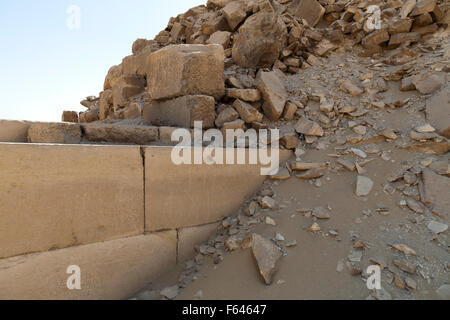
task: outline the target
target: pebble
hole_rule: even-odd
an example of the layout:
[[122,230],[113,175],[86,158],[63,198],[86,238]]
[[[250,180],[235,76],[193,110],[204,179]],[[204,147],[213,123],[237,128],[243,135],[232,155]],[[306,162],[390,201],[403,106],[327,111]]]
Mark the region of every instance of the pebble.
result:
[[271,219],[273,218],[267,217],[266,216],[265,223],[269,225],[275,226],[277,225],[275,221],[276,220]]
[[178,285],[174,285],[176,286],[168,287],[164,289],[160,292],[161,296],[162,296],[170,300],[171,300],[177,297],[179,293],[179,287]]
[[374,184],[372,180],[369,178],[362,176],[358,176],[357,180],[356,193],[357,196],[361,197],[369,195],[372,189]]
[[439,234],[445,232],[447,229],[448,231],[448,225],[437,221],[430,221],[427,227],[428,227],[429,230],[436,234]]

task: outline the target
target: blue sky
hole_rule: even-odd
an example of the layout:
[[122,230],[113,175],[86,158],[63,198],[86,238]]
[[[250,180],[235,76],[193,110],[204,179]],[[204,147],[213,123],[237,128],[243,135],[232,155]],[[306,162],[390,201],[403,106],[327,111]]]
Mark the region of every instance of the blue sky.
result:
[[[155,35],[165,28],[170,18],[186,11],[190,8],[205,3],[206,0],[41,0],[20,0],[8,1],[0,1],[0,41],[2,48],[0,52],[0,119],[11,119],[49,121],[60,121],[63,110],[81,111],[86,109],[78,103],[88,95],[97,95],[103,88],[104,78],[110,66],[120,63],[123,57],[131,54],[131,46],[135,39],[142,38],[153,39]],[[71,15],[67,11],[72,4],[80,8],[80,29],[68,29],[67,22]]]

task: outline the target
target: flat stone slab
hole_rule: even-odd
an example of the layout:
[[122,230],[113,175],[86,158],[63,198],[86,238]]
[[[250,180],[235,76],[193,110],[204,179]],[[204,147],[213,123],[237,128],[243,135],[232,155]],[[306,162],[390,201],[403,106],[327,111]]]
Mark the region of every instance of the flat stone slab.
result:
[[104,124],[87,124],[82,126],[84,134],[84,139],[90,142],[119,143],[130,144],[145,145],[159,140],[159,131],[158,127],[138,125],[126,125]]

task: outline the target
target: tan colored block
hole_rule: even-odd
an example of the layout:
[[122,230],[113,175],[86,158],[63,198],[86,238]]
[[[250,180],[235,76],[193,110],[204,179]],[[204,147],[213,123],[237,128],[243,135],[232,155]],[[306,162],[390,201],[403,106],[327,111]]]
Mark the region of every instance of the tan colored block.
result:
[[204,129],[213,128],[216,117],[215,106],[215,102],[214,97],[202,95],[196,95],[194,96],[185,96],[173,99],[162,101],[153,101],[143,106],[143,118],[154,125],[161,126],[170,126],[188,128],[194,128],[194,121],[202,121]]
[[[177,239],[175,230],[174,231],[145,235],[86,245],[43,253],[35,254],[0,260],[0,300],[13,300],[26,299],[39,300],[118,299],[128,299],[150,281],[154,279],[169,268],[175,266],[176,260],[176,247]],[[66,284],[70,274],[65,273],[70,265],[78,265],[81,270],[81,290],[68,290]]]
[[[261,187],[266,177],[260,175],[260,165],[174,165],[171,159],[172,147],[145,147],[146,200],[146,228],[147,232],[195,226],[216,222],[236,212],[245,200]],[[285,160],[292,154],[287,151],[280,150],[280,161]]]
[[178,256],[177,260],[179,264],[195,256],[195,246],[207,240],[218,229],[219,223],[210,224],[199,226],[185,228],[178,230]]
[[22,121],[4,120],[0,120],[0,142],[27,142],[28,130],[30,124],[28,122]]
[[144,214],[143,195],[143,166],[139,147],[113,146],[88,146],[9,144],[0,144],[0,240],[0,258],[4,258],[24,254],[132,236],[143,233]]
[[51,123],[37,122],[35,123],[31,123],[28,132],[28,142],[33,143],[44,143],[67,144],[79,144],[81,140],[81,129],[79,124],[71,123]]
[[209,45],[191,45],[172,45],[164,48],[150,55],[147,62],[147,76],[148,88],[151,98],[157,100],[174,98],[186,95],[207,95],[212,96],[218,99],[224,95],[225,91],[223,75],[224,69],[224,51],[222,46],[217,44]]

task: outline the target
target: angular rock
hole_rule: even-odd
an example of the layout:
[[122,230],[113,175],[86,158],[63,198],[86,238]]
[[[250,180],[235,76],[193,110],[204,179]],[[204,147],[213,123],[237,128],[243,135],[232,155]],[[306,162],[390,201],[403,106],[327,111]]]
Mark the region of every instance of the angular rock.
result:
[[233,61],[239,66],[248,68],[253,67],[263,68],[272,66],[278,58],[287,38],[287,29],[281,18],[277,16],[273,8],[265,8],[247,19],[244,24],[240,27],[237,35],[235,36],[232,54]]
[[450,93],[448,90],[444,90],[439,93],[427,101],[426,108],[426,116],[431,125],[436,128],[440,135],[450,139]]
[[430,221],[428,225],[427,226],[429,230],[436,234],[439,234],[445,232],[447,229],[448,231],[448,225],[437,221]]
[[340,87],[342,91],[343,91],[353,96],[358,96],[362,95],[364,91],[353,83],[351,80],[346,80],[344,81],[343,81]]
[[222,12],[226,19],[232,31],[233,30],[234,31],[237,27],[246,17],[246,4],[243,2],[238,1],[234,1],[229,3],[222,9]]
[[145,88],[145,80],[143,77],[136,75],[122,75],[116,82],[112,88],[112,97],[115,111],[116,110],[121,107],[127,106],[130,98],[144,92]]
[[437,72],[435,73],[428,73],[424,74],[414,79],[413,83],[417,91],[418,91],[422,94],[431,94],[437,91],[438,90],[445,84],[446,80],[446,74],[442,72]]
[[218,31],[214,33],[213,33],[207,41],[206,43],[209,44],[216,44],[220,45],[225,49],[227,49],[229,46],[230,42],[231,32],[223,31]]
[[361,197],[369,195],[372,189],[374,184],[372,180],[366,177],[362,176],[358,176],[357,180],[356,193],[357,196]]
[[399,33],[406,33],[410,31],[412,26],[412,20],[410,19],[397,19],[390,22],[388,27],[388,31],[390,35],[393,35]]
[[186,128],[193,128],[194,124],[194,121],[202,121],[204,129],[213,128],[216,118],[215,105],[215,101],[213,97],[202,95],[188,95],[177,98],[161,101],[154,101],[143,105],[143,119],[149,121],[152,125],[161,126],[172,126]]
[[122,74],[122,65],[117,65],[110,68],[107,75],[105,79],[104,86],[104,90],[111,89],[120,77]]
[[172,45],[155,52],[149,56],[147,63],[147,82],[148,88],[151,98],[156,100],[163,99],[168,99],[186,95],[208,95],[213,97],[219,99],[224,95],[225,91],[223,74],[224,70],[224,51],[222,46],[218,45],[191,45]]
[[223,132],[226,132],[226,130],[237,130],[242,129],[240,130],[245,130],[245,123],[243,120],[239,119],[236,120],[231,122],[227,122],[223,124],[222,129]]
[[432,205],[432,211],[440,215],[449,217],[450,213],[450,198],[448,195],[448,190],[450,190],[450,178],[445,177],[437,174],[427,168],[425,168],[422,175],[423,177],[423,187],[421,193],[421,198],[422,202],[428,205]]
[[238,99],[236,99],[233,105],[236,110],[239,114],[242,120],[243,119],[246,123],[261,122],[263,119],[263,115],[255,108],[251,105],[245,102]]
[[113,105],[113,92],[111,88],[100,93],[99,102],[99,119],[101,120],[105,120],[108,116],[114,112]]
[[238,99],[248,102],[257,102],[261,100],[261,94],[259,90],[255,89],[226,89],[226,95],[231,98]]
[[123,74],[136,74],[145,77],[147,73],[147,69],[146,65],[148,57],[153,53],[156,49],[149,46],[143,49],[137,54],[125,57],[122,61],[122,68]]
[[420,0],[422,1],[418,1],[414,9],[411,13],[411,16],[417,16],[426,13],[431,12],[435,9],[437,1],[435,0]]
[[389,46],[392,46],[401,44],[407,42],[416,42],[420,40],[421,38],[421,34],[414,32],[409,32],[407,33],[399,33],[392,35],[389,42]]
[[265,281],[266,285],[271,285],[273,276],[277,270],[280,259],[281,261],[282,254],[281,250],[271,241],[258,234],[252,234],[252,249],[253,255],[256,261],[261,275]]
[[389,34],[387,30],[385,29],[382,29],[374,31],[362,39],[362,45],[366,48],[368,49],[376,47],[381,44],[385,42],[389,41]]
[[318,1],[314,0],[298,0],[293,2],[297,2],[298,4],[295,10],[294,16],[300,19],[304,19],[307,21],[308,25],[312,27],[316,26],[325,13],[325,9]]
[[157,127],[147,126],[121,125],[109,124],[88,124],[82,126],[86,140],[93,142],[116,143],[146,145],[159,140],[159,132]]
[[306,136],[311,136],[322,137],[324,134],[324,132],[320,125],[315,122],[302,117],[297,123],[295,126],[296,133],[297,132]]
[[275,71],[269,72],[263,71],[259,71],[256,78],[257,86],[261,93],[264,100],[263,107],[264,112],[267,118],[272,121],[275,121],[279,119],[283,113],[286,103],[288,95],[285,88],[283,83]]
[[79,144],[81,141],[81,130],[80,125],[71,123],[32,123],[28,130],[28,141],[31,143],[43,143],[66,144]]
[[65,122],[78,123],[79,117],[78,118],[78,113],[74,111],[63,111],[62,118],[62,122]]
[[215,124],[217,128],[222,128],[224,124],[225,123],[234,121],[238,119],[239,118],[239,114],[238,113],[234,108],[230,107],[226,107],[219,113],[215,121]]

